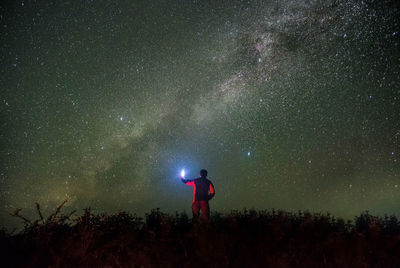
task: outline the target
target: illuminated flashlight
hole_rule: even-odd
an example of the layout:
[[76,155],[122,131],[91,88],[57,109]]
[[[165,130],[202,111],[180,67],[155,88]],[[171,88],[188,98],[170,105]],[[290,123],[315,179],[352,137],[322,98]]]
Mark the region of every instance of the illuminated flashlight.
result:
[[180,174],[181,178],[184,178],[185,174],[185,170],[183,169],[182,169]]

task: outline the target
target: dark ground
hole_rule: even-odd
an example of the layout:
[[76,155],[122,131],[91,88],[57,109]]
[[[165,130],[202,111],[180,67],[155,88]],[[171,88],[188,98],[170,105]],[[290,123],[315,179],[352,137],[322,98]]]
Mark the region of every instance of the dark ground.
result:
[[[394,215],[380,218],[363,213],[352,222],[346,222],[330,215],[312,214],[306,212],[290,213],[279,211],[263,211],[245,210],[241,212],[235,211],[228,215],[216,213],[212,215],[210,224],[193,224],[185,213],[177,214],[173,216],[154,210],[143,219],[121,211],[113,215],[93,215],[88,208],[82,216],[73,218],[68,215],[59,215],[59,208],[55,213],[46,219],[39,213],[41,219],[34,222],[25,219],[25,229],[17,234],[10,234],[4,230],[0,233],[1,259],[2,267],[400,267],[400,223]],[[23,218],[17,211],[14,216]]]

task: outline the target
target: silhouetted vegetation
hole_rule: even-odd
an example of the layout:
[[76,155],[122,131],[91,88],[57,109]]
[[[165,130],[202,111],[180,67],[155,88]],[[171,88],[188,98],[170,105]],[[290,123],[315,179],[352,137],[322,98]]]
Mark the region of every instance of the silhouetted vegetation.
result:
[[39,219],[32,221],[22,216],[17,209],[12,215],[21,219],[25,224],[24,229],[17,234],[9,234],[4,229],[0,230],[1,261],[2,267],[165,267],[263,267],[268,266],[279,267],[298,266],[317,267],[321,266],[336,267],[400,267],[400,223],[395,216],[375,217],[366,212],[355,218],[354,224],[328,214],[313,214],[306,212],[291,213],[282,211],[258,211],[252,210],[234,211],[227,215],[213,212],[210,224],[193,224],[186,213],[177,213],[173,216],[163,213],[159,209],[153,210],[143,219],[125,212],[118,212],[113,215],[102,214],[94,215],[89,208],[85,210],[82,216],[73,216],[74,212],[64,215],[60,213],[65,201],[47,219],[43,216],[37,203]]

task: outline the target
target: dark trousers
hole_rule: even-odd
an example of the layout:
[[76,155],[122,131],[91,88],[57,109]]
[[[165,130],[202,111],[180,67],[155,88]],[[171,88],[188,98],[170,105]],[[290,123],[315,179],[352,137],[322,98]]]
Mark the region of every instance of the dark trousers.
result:
[[201,209],[201,220],[204,222],[208,223],[209,221],[210,214],[209,205],[208,201],[196,201],[193,203],[192,204],[193,222],[198,222],[199,218],[200,211]]

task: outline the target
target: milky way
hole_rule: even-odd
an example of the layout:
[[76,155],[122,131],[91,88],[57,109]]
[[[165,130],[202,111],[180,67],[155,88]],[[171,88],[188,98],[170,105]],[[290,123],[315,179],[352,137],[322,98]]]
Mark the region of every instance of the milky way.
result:
[[47,214],[65,199],[69,200],[66,210],[93,208],[95,212],[114,212],[121,209],[141,215],[156,206],[167,212],[190,210],[191,190],[177,179],[183,167],[193,179],[202,167],[207,169],[216,189],[211,209],[226,213],[241,208],[328,211],[339,217],[352,218],[364,210],[380,215],[385,213],[399,215],[400,205],[400,45],[400,6],[392,1],[225,1],[141,1],[20,1],[1,5],[1,152],[0,224],[14,227],[18,222],[7,214],[20,207],[27,217],[36,218],[34,202],[39,202]]

